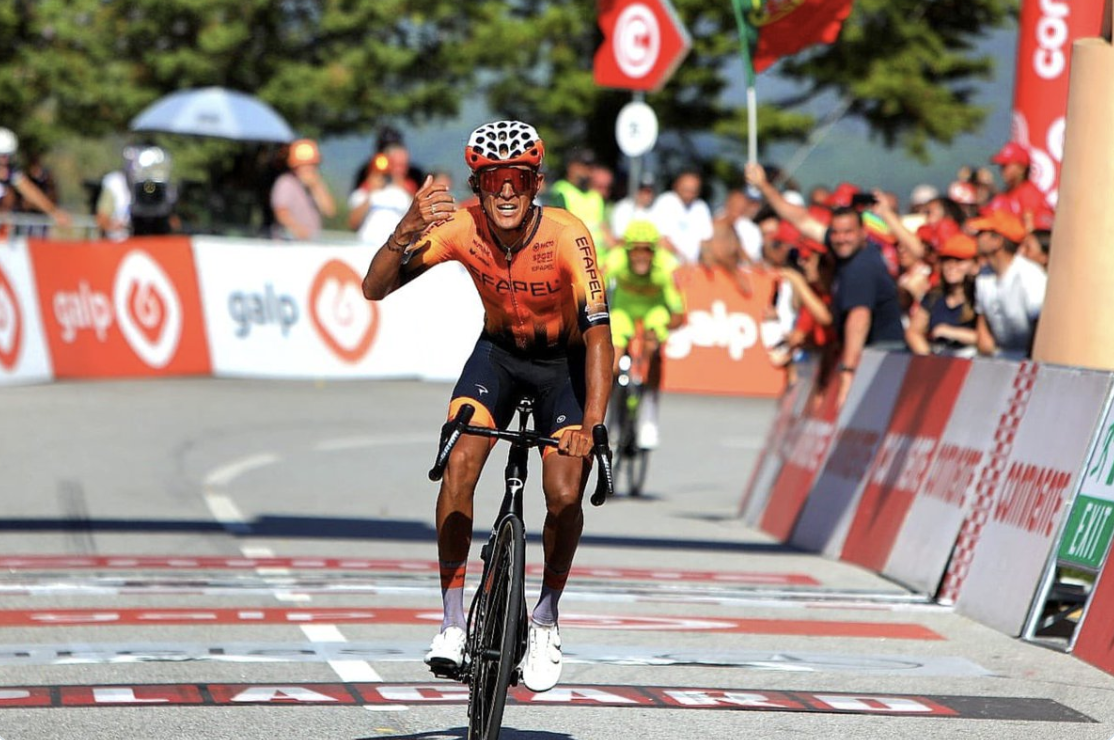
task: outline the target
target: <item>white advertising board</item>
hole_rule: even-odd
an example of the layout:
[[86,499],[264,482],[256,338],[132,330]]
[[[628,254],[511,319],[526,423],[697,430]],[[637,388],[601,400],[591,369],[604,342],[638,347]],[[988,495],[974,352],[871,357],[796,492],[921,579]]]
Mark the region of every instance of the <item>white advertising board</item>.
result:
[[905,353],[884,353],[867,350],[862,356],[846,401],[839,415],[836,432],[830,451],[792,533],[789,544],[809,551],[820,552],[834,558],[839,556],[877,449],[887,428],[911,356]]
[[884,574],[923,593],[933,594],[937,592],[959,533],[994,443],[995,431],[1013,395],[1012,385],[1019,365],[1003,361],[975,360],[972,364],[948,422],[937,446],[923,486],[917,491],[911,507],[883,570]]
[[482,329],[482,307],[467,273],[457,264],[440,265],[381,302],[369,302],[363,297],[361,283],[373,251],[369,248],[307,245],[288,246],[269,243],[195,238],[193,244],[214,375],[293,378],[388,378],[411,377],[433,380],[455,380]]
[[[968,547],[970,553],[956,601],[956,610],[1013,637],[1020,635],[1074,491],[1073,482],[1082,466],[1112,380],[1110,374],[1039,365],[1027,399],[1018,394],[1012,403],[1018,406],[1003,416],[1003,425],[1012,425],[1011,418],[1021,415],[1012,433],[1003,433],[1001,424],[994,440],[1005,456],[995,472],[994,481],[972,506],[986,514],[981,529]],[[1016,378],[1024,377],[1026,368],[1023,364]]]
[[53,373],[43,331],[36,286],[33,276],[26,239],[21,238],[8,241],[0,241],[0,385],[47,382],[52,379]]

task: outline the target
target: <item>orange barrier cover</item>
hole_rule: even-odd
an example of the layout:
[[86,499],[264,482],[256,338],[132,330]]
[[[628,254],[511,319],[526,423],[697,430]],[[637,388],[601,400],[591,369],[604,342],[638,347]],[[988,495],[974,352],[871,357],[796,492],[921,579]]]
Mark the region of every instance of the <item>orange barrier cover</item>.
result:
[[210,374],[211,365],[190,241],[187,237],[155,237],[116,242],[55,243],[37,240],[28,241],[41,306],[43,325],[57,378]]
[[776,282],[764,272],[750,272],[751,295],[744,295],[733,277],[720,269],[712,270],[701,267],[682,267],[677,272],[677,280],[685,300],[687,315],[686,325],[672,333],[664,353],[663,387],[668,391],[771,397],[778,397],[785,388],[785,371],[772,364],[760,336],[760,326],[773,297]]

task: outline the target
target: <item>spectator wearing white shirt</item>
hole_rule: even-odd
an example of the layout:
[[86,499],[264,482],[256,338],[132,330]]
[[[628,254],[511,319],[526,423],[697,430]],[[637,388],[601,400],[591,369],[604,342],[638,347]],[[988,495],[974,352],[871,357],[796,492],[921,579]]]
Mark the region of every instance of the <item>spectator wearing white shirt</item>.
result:
[[970,220],[966,224],[968,229],[976,233],[978,254],[986,264],[976,278],[975,297],[977,347],[980,354],[993,355],[1010,359],[1021,359],[1029,356],[1043,304],[1047,282],[1047,275],[1040,266],[1017,253],[1019,243],[1026,237],[1026,229],[1019,218],[1006,211],[992,211],[987,216]]
[[654,175],[649,172],[644,172],[639,175],[638,187],[634,192],[618,201],[612,210],[610,221],[612,234],[624,234],[628,225],[633,221],[652,221],[652,208],[656,193],[656,185]]
[[348,201],[349,214],[348,219],[349,228],[355,229],[361,242],[377,245],[384,244],[407,211],[413,197],[407,188],[391,177],[390,152],[386,150],[374,156],[368,166],[366,178],[350,195]]
[[682,172],[674,179],[672,190],[663,193],[656,198],[652,210],[652,220],[662,232],[662,244],[684,264],[695,264],[699,262],[702,250],[712,239],[714,230],[712,214],[707,204],[700,196],[702,181],[699,173],[690,170]]
[[752,185],[748,184],[738,191],[733,191],[728,197],[737,192],[740,199],[739,209],[740,213],[734,221],[734,229],[747,256],[752,263],[757,263],[763,261],[763,236],[755,220],[756,216],[760,210],[764,201],[760,191]]

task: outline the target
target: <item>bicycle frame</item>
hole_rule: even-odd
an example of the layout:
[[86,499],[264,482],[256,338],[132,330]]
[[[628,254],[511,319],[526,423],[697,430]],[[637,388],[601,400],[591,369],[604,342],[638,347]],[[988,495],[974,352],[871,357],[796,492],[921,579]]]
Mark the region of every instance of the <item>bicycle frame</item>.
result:
[[[475,408],[465,404],[453,420],[443,425],[439,453],[429,475],[431,480],[441,479],[452,449],[463,433],[511,441],[504,476],[504,493],[499,512],[482,555],[484,566],[479,588],[473,598],[469,611],[464,664],[454,674],[434,668],[436,675],[461,681],[469,685],[469,740],[498,740],[508,687],[517,684],[521,659],[525,653],[527,634],[524,592],[525,570],[525,530],[523,522],[523,493],[527,479],[529,449],[559,445],[558,439],[543,436],[527,428],[532,411],[532,400],[523,399],[518,406],[519,429],[514,431],[469,426]],[[591,499],[593,505],[600,505],[610,493],[612,484],[610,453],[605,426],[597,425],[593,430],[593,455],[599,464],[596,490]]]

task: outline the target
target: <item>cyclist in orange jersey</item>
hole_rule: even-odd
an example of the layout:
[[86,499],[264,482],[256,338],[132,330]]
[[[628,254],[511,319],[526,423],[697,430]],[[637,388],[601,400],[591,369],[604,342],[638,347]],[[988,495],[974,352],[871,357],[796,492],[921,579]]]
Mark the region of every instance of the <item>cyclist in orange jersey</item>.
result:
[[[603,422],[610,392],[613,357],[605,283],[588,228],[565,209],[542,207],[534,202],[543,181],[544,144],[533,127],[518,121],[497,121],[475,129],[465,147],[465,160],[471,171],[469,182],[480,203],[458,210],[446,187],[426,180],[397,228],[373,258],[363,285],[366,298],[379,300],[441,262],[454,260],[466,265],[485,308],[484,328],[454,390],[449,410],[450,419],[466,402],[477,409],[472,424],[503,428],[511,422],[518,399],[525,394],[534,397],[536,430],[560,439],[560,446],[544,455],[542,481],[547,511],[542,534],[545,562],[541,594],[531,615],[527,653],[522,667],[524,684],[535,692],[553,687],[562,671],[557,609],[583,528],[582,498],[590,467],[593,426]],[[444,614],[441,631],[434,639],[425,661],[461,665],[467,617],[463,601],[465,570],[473,527],[473,498],[477,482],[492,445],[489,440],[464,435],[451,454],[438,497],[436,516]]]

